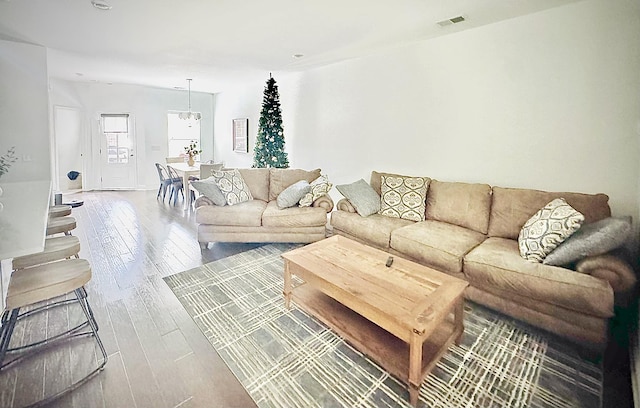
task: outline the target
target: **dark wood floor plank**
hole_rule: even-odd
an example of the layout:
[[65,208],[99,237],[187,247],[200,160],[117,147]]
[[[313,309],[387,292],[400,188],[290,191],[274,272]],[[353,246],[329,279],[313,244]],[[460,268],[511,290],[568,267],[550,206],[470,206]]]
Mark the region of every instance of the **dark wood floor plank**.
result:
[[153,322],[145,304],[139,296],[133,296],[123,300],[126,306],[152,372],[154,378],[159,390],[159,396],[162,400],[162,404],[156,401],[158,407],[164,406],[172,408],[188,399],[191,396],[186,392],[182,378],[175,376],[176,368],[175,360],[171,358],[165,347],[162,337],[156,326]]
[[[172,314],[189,346],[194,352],[177,361],[182,375],[193,380],[188,383],[196,404],[207,400],[211,401],[211,406],[240,407],[254,407],[255,404],[244,388],[240,384],[209,342],[185,310],[174,310]],[[208,381],[202,382],[202,378],[206,378]],[[224,403],[229,405],[219,405]]]
[[144,351],[126,307],[123,301],[117,301],[108,304],[108,308],[111,319],[119,346],[120,352],[128,378],[131,384],[131,388],[136,404],[141,407],[152,406],[158,403],[157,398],[159,394],[158,386],[154,378],[152,370],[146,357]]
[[[75,340],[74,341],[71,348],[72,373],[73,381],[75,382],[81,379],[99,366],[98,358],[102,361],[102,355],[96,354],[96,344],[93,336],[86,336]],[[73,391],[72,395],[72,406],[76,407],[93,406],[100,406],[104,405],[104,397],[101,382],[102,378],[99,373],[85,384]]]
[[[45,363],[45,368],[44,395],[48,396],[53,395],[64,389],[72,383],[71,370],[70,345],[66,342],[53,348],[44,355]],[[47,311],[47,336],[51,337],[64,332],[70,329],[69,320],[69,309],[78,305],[67,305],[63,306],[54,307]]]
[[121,354],[119,352],[109,356],[108,364],[100,375],[100,380],[103,388],[104,396],[104,403],[105,407],[110,408],[129,407],[134,408],[138,407],[143,408],[143,405],[136,405],[131,387],[130,379],[125,369]]
[[175,331],[177,327],[170,313],[170,309],[167,303],[162,301],[162,299],[150,282],[148,277],[146,285],[140,285],[137,289],[140,298],[148,310],[149,316],[155,325],[160,335]]
[[[42,357],[42,353],[31,356],[18,363],[20,368],[17,375],[15,390],[15,395],[13,403],[15,407],[21,407],[30,405],[44,398],[44,385],[45,361]],[[37,313],[27,318],[19,320],[18,325],[24,326],[24,331],[23,344],[27,344],[44,339],[46,335],[46,313]]]
[[177,329],[161,336],[167,353],[169,357],[174,361],[176,361],[188,355],[193,353],[193,351],[189,345],[183,334],[181,330]]
[[0,374],[0,407],[13,407],[13,402],[15,387],[17,379],[17,369],[4,369]]

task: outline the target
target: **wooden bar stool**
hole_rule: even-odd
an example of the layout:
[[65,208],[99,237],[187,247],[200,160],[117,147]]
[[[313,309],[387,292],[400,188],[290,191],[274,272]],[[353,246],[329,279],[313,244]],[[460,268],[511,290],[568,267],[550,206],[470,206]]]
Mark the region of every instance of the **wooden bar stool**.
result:
[[46,238],[44,250],[41,252],[13,258],[13,270],[22,269],[50,262],[52,262],[73,257],[79,258],[80,244],[78,237],[67,235],[63,236]]
[[61,217],[53,218],[49,219],[47,225],[46,234],[47,236],[62,233],[66,235],[71,235],[70,231],[76,228],[76,220],[72,217],[67,216],[65,217]]
[[[93,335],[102,353],[102,360],[95,369],[82,378],[61,391],[38,402],[38,406],[45,405],[78,387],[83,384],[104,368],[108,358],[104,347],[98,333],[98,326],[87,299],[87,293],[83,286],[91,279],[91,269],[89,263],[83,259],[70,259],[14,271],[10,278],[6,300],[6,307],[2,317],[2,325],[0,329],[0,371],[28,357],[43,351],[50,345],[79,336]],[[40,303],[64,296],[73,292],[87,320],[66,331],[29,344],[9,347],[16,323],[32,315],[59,306],[60,302],[54,304]],[[8,356],[18,354],[10,360],[4,361]],[[21,314],[20,309],[26,309]]]
[[69,205],[57,205],[49,207],[49,211],[48,214],[50,218],[53,218],[62,217],[70,215],[72,211],[72,207]]

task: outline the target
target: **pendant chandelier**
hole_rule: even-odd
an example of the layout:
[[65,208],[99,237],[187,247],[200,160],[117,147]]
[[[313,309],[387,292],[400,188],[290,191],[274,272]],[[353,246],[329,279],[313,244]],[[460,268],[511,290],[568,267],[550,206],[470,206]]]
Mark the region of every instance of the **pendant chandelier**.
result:
[[196,120],[196,121],[201,119],[201,114],[196,112],[196,113],[192,112],[191,109],[191,86],[190,86],[192,79],[187,79],[188,83],[188,112],[182,112],[178,115],[180,119],[189,120]]

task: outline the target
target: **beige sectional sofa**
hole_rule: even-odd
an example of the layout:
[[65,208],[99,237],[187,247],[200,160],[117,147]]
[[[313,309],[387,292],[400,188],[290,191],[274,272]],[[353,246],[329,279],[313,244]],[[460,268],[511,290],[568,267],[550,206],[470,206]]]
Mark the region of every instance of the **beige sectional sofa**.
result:
[[[418,222],[376,214],[364,217],[359,215],[349,200],[341,199],[331,217],[333,232],[382,249],[466,280],[471,284],[465,292],[466,298],[592,348],[602,349],[608,338],[608,321],[613,315],[616,298],[625,299],[635,286],[636,278],[630,265],[619,257],[609,254],[586,258],[572,265],[577,270],[528,261],[521,257],[518,245],[518,234],[524,223],[534,214],[554,198],[563,197],[573,207],[585,216],[585,225],[611,216],[607,195],[602,194],[558,193],[521,189],[494,187],[487,184],[471,184],[430,180],[426,197],[426,220]],[[370,185],[377,193],[381,194],[381,175],[398,176],[374,171],[371,175]]]
[[210,199],[203,195],[195,201],[195,214],[198,225],[197,235],[201,248],[206,248],[209,242],[284,242],[307,243],[326,238],[327,213],[333,210],[333,202],[329,196],[325,195],[315,200],[310,207],[295,207],[280,209],[276,202],[278,195],[288,187],[298,181],[303,180],[311,182],[320,176],[320,169],[309,171],[297,169],[250,168],[248,169],[238,169],[250,191],[253,199],[249,201],[233,205],[218,206]]

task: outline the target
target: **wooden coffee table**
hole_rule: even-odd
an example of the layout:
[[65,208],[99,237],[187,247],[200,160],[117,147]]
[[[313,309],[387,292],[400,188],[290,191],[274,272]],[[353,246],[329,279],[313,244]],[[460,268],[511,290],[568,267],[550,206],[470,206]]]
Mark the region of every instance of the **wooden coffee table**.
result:
[[[285,253],[284,288],[285,305],[288,309],[292,298],[300,308],[322,321],[359,350],[366,354],[397,378],[408,384],[411,404],[416,407],[421,383],[453,342],[459,343],[463,333],[463,292],[468,283],[464,281],[410,261],[394,256],[391,266],[387,266],[389,254],[340,236],[335,236]],[[292,275],[298,276],[305,282],[293,288]]]

